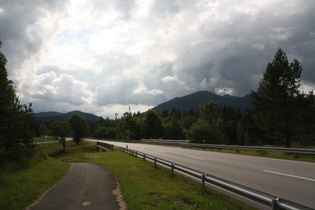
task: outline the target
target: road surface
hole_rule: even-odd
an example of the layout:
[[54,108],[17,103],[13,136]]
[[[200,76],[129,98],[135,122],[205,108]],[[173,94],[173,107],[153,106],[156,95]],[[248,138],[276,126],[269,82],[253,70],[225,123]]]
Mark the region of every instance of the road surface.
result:
[[119,189],[116,180],[110,172],[104,167],[96,164],[86,163],[71,163],[71,168],[67,175],[54,187],[38,201],[28,209],[37,210],[57,210],[55,209],[70,210],[91,209],[114,210],[123,209],[124,207],[123,201],[119,199]]
[[229,154],[207,151],[187,149],[175,147],[135,143],[126,143],[107,141],[107,143],[125,147],[128,145],[128,148],[148,154],[176,163],[234,182],[263,192],[268,193],[293,202],[315,209],[315,163],[312,163],[275,159]]

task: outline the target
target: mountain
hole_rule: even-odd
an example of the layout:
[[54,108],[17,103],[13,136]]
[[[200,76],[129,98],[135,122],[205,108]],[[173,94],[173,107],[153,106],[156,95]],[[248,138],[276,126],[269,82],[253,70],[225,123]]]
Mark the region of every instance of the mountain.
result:
[[45,112],[35,113],[34,115],[37,121],[44,122],[49,122],[58,120],[67,121],[73,114],[77,114],[83,117],[88,121],[93,122],[97,122],[103,118],[92,114],[79,111],[72,111],[67,113],[51,112]]
[[243,111],[247,108],[253,108],[253,105],[251,103],[251,95],[249,94],[242,97],[240,97],[228,95],[221,96],[207,91],[201,91],[185,96],[181,97],[177,97],[171,100],[161,104],[160,104],[152,109],[159,112],[163,112],[165,110],[171,111],[173,108],[178,109],[182,111],[188,111],[192,109],[197,112],[199,106],[207,101],[213,101],[217,106],[221,108],[225,106],[227,107],[229,106],[233,108],[239,109]]

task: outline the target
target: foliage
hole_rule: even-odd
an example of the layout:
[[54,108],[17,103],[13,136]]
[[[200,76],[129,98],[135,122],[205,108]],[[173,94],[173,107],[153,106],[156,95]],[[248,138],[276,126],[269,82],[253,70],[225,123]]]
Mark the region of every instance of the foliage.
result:
[[70,117],[69,122],[71,124],[71,128],[73,132],[73,139],[76,144],[79,144],[83,139],[83,138],[87,136],[88,132],[88,125],[86,119],[81,116],[77,114],[75,114]]
[[141,130],[142,120],[140,116],[140,114],[132,116],[133,115],[129,112],[125,112],[119,122],[117,130],[118,130],[116,137],[118,139],[132,140],[139,139],[137,140],[141,139]]
[[47,135],[49,132],[49,131],[46,125],[44,124],[40,124],[39,129],[40,135],[43,136]]
[[[16,96],[12,81],[8,79],[8,74],[5,66],[7,61],[4,55],[0,51],[0,119],[1,117],[0,126],[0,163],[4,163],[7,161],[16,161],[23,160],[27,157],[31,157],[33,154],[35,146],[33,143],[33,133],[31,127],[33,112],[31,108],[32,104],[24,105],[26,104],[20,104],[18,97]],[[0,41],[0,48],[2,43]]]
[[[69,165],[62,161],[54,159],[47,157],[44,159],[35,156],[32,158],[36,158],[42,159],[37,161],[36,161],[26,168],[24,166],[23,170],[9,170],[1,171],[0,176],[0,209],[11,209],[9,210],[18,209],[30,209],[26,208],[31,204],[63,177],[67,173],[69,169]],[[13,166],[13,163],[11,163],[11,167],[15,168],[18,166]]]
[[182,126],[181,125],[179,119],[179,113],[175,110],[174,109],[172,113],[166,120],[166,122],[164,126],[165,128],[165,133],[164,138],[169,139],[174,139],[176,140],[185,139],[185,137]]
[[69,122],[61,121],[56,121],[52,123],[50,128],[51,132],[51,135],[58,139],[59,143],[62,144],[64,151],[66,148],[66,143],[65,145],[66,138],[72,134],[71,125]]
[[303,117],[302,113],[308,112],[307,107],[312,107],[313,94],[306,95],[299,90],[301,77],[302,67],[298,60],[294,59],[290,64],[284,51],[279,48],[274,57],[273,61],[267,65],[267,67],[262,79],[259,84],[258,90],[256,92],[252,91],[252,101],[256,108],[255,118],[260,128],[264,130],[267,136],[276,140],[280,140],[285,139],[287,148],[290,147],[292,137],[301,134],[301,129],[303,126]]
[[143,128],[143,136],[148,139],[151,138],[157,139],[163,137],[164,131],[164,129],[162,125],[162,122],[157,112],[153,110],[150,110],[146,112]]
[[200,116],[197,122],[193,125],[188,134],[189,138],[194,142],[203,143],[225,143],[225,136],[221,128],[222,124],[223,124],[223,120],[217,108],[212,101],[209,101],[200,106],[199,110],[199,114]]

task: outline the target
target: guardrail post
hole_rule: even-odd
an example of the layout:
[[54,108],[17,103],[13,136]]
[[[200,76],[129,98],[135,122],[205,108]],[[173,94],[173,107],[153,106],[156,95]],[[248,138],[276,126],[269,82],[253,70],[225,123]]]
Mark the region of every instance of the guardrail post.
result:
[[279,198],[276,198],[272,200],[271,205],[271,209],[273,210],[277,210],[278,208],[276,207],[278,207],[277,203],[278,203]]
[[145,162],[145,156],[147,155],[143,154],[143,159]]
[[137,154],[137,150],[135,153],[136,158],[138,155]]
[[157,165],[156,167],[156,161],[157,163],[156,157],[154,157],[154,166],[156,169]]
[[202,180],[202,187],[204,190],[205,186],[205,178],[206,174],[203,174],[201,178],[202,178],[201,182]]
[[174,163],[171,164],[172,175],[174,175]]

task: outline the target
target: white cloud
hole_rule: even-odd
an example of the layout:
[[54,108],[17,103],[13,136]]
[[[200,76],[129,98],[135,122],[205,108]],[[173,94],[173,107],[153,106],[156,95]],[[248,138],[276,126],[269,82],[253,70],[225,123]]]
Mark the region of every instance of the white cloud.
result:
[[66,74],[62,74],[58,77],[54,72],[42,73],[44,74],[37,75],[28,83],[23,84],[20,88],[25,99],[32,99],[37,101],[41,100],[48,101],[52,101],[63,102],[74,105],[79,105],[88,104],[92,102],[94,94],[88,90],[88,86],[87,83],[81,81],[75,80],[73,76]]
[[251,48],[259,51],[263,51],[265,47],[265,44],[259,43],[255,43],[257,44],[253,44],[251,47]]
[[219,95],[226,95],[226,94],[230,95],[234,95],[235,92],[233,88],[223,87],[225,88],[217,88],[215,89],[215,93]]

